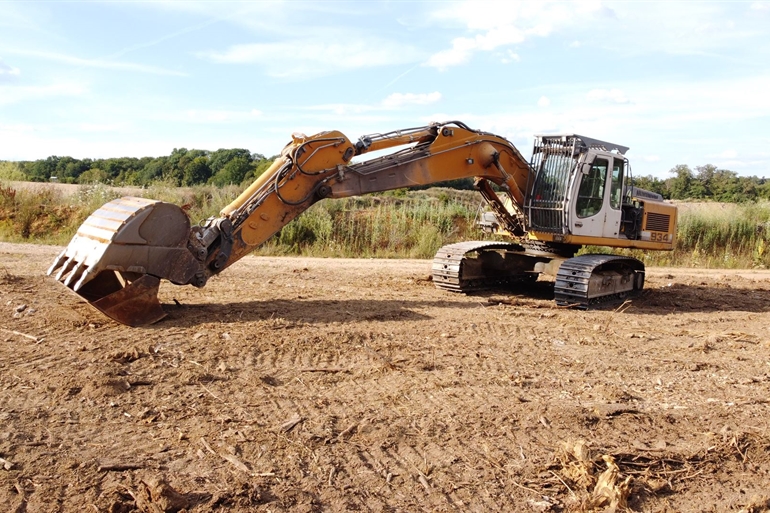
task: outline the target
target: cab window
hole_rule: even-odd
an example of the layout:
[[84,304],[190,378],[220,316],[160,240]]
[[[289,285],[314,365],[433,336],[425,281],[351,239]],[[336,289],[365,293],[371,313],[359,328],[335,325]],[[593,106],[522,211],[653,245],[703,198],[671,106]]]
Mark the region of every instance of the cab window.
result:
[[590,217],[599,213],[602,207],[609,163],[608,159],[596,158],[588,174],[583,176],[578,193],[576,205],[576,212],[578,217],[583,218]]
[[610,196],[610,206],[614,209],[620,209],[622,198],[622,192],[623,174],[625,161],[616,157],[613,161],[613,166]]

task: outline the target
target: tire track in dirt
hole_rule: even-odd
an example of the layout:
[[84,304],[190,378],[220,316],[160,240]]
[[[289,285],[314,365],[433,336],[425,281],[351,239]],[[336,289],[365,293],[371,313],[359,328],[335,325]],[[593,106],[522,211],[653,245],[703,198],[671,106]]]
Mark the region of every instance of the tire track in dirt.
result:
[[[8,273],[0,272],[0,327],[34,336],[35,340],[0,331],[0,457],[14,463],[11,470],[0,469],[0,503],[20,506],[20,483],[29,512],[59,503],[61,511],[134,507],[129,491],[137,492],[143,479],[161,477],[191,500],[191,512],[219,511],[416,510],[520,511],[530,508],[529,501],[580,510],[574,500],[587,494],[564,468],[564,445],[582,438],[590,445],[595,474],[604,469],[601,454],[614,454],[624,475],[633,476],[632,510],[716,510],[748,508],[763,492],[770,472],[767,396],[770,392],[769,293],[766,274],[716,273],[677,271],[648,272],[648,293],[622,311],[573,312],[554,308],[548,300],[498,291],[471,296],[441,293],[423,280],[430,262],[248,257],[200,290],[163,285],[160,297],[170,316],[153,327],[135,330],[112,324],[42,273],[58,249],[0,245]],[[122,471],[98,470],[104,464],[137,465]],[[20,303],[36,311],[13,317]],[[668,479],[663,489],[644,475]]]

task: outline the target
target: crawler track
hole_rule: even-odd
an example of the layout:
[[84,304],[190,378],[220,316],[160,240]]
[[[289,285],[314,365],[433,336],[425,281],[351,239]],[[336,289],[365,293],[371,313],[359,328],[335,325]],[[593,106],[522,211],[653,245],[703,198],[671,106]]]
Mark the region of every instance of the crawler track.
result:
[[583,255],[566,260],[559,269],[554,288],[555,302],[560,306],[572,306],[583,309],[587,309],[592,304],[623,298],[629,294],[638,292],[643,288],[644,278],[644,266],[642,262],[632,258],[609,255]]
[[[504,259],[500,257],[498,262],[483,262],[482,254],[498,253],[499,249],[524,254],[524,248],[518,244],[487,241],[467,241],[442,247],[435,255],[432,266],[433,281],[437,288],[457,292],[469,292],[499,285],[535,279],[537,275],[505,267]],[[468,258],[468,255],[475,252],[480,255],[476,258]]]

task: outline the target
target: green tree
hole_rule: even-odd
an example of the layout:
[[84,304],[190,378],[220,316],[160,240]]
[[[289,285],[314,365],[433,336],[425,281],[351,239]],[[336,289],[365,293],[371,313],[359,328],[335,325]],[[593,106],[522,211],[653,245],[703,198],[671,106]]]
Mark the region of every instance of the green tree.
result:
[[664,181],[651,175],[646,175],[648,176],[633,177],[633,186],[652,192],[660,194],[666,198],[670,197]]
[[57,163],[55,171],[53,172],[53,176],[57,176],[59,181],[65,183],[74,183],[82,172],[88,169],[89,166],[85,164],[81,161],[68,156],[60,158]]
[[91,168],[86,171],[80,174],[76,183],[83,184],[102,183],[106,183],[110,181],[109,175],[104,171],[98,168]]
[[669,173],[675,176],[666,180],[666,186],[672,199],[686,199],[690,197],[690,191],[693,179],[693,174],[690,168],[686,165],[680,164],[671,169]]
[[17,162],[0,161],[0,180],[22,181],[26,180],[26,176],[23,171],[21,166]]
[[185,148],[174,148],[170,156],[166,159],[162,174],[162,177],[166,180],[170,180],[178,185],[182,184],[184,177],[184,168],[189,163],[189,159],[187,157],[188,150]]
[[138,181],[137,185],[148,185],[154,181],[162,179],[166,163],[167,157],[159,157],[152,160],[146,164],[138,176]]
[[244,180],[246,176],[252,169],[251,163],[249,159],[242,156],[233,158],[229,161],[217,172],[212,176],[209,182],[212,184],[220,187],[229,184],[239,184]]
[[56,168],[60,158],[56,156],[50,156],[44,160],[37,160],[30,163],[26,170],[26,173],[30,181],[35,181],[40,182],[45,181],[49,181],[51,176],[56,176]]
[[232,160],[238,158],[246,159],[250,163],[253,159],[251,153],[249,150],[242,148],[237,148],[227,149],[221,148],[216,151],[211,153],[209,156],[209,167],[211,168],[211,172],[216,175],[218,173]]
[[770,199],[770,180],[766,180],[763,176],[763,178],[757,180],[757,193],[758,197],[765,199]]
[[714,195],[713,186],[714,176],[717,171],[717,167],[711,164],[707,164],[702,166],[696,166],[695,170],[696,170],[695,180],[691,187],[694,198],[712,198]]
[[187,186],[206,183],[210,178],[212,173],[208,163],[207,157],[203,156],[199,156],[195,158],[185,167],[183,177],[183,184]]
[[111,177],[114,184],[142,185],[141,174],[145,167],[154,160],[152,157],[143,157],[141,158],[126,158],[120,159],[122,162],[118,169],[112,169],[118,173]]
[[719,169],[714,172],[712,180],[713,197],[718,201],[729,202],[738,202],[747,199],[742,196],[741,189],[741,185],[736,172],[732,171]]

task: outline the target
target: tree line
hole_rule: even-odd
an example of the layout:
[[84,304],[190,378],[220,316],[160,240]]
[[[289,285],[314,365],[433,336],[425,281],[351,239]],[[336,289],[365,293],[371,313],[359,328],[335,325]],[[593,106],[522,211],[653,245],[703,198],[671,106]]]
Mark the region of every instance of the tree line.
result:
[[255,178],[267,169],[276,157],[268,158],[261,154],[238,148],[212,151],[181,148],[175,148],[169,156],[136,158],[132,157],[97,159],[52,156],[34,161],[0,162],[0,179],[43,182],[52,180],[64,183],[84,184],[100,182],[115,185],[147,186],[160,181],[170,185],[185,186],[208,184],[219,186],[238,184]]
[[[45,159],[16,162],[0,161],[0,179],[28,181],[51,181],[53,177],[61,183],[106,183],[114,185],[148,186],[159,181],[176,186],[189,186],[205,184],[220,186],[249,182],[266,170],[276,157],[267,158],[263,155],[239,148],[211,151],[179,148],[173,150],[169,156],[136,158],[128,157],[101,159],[77,159],[70,157],[51,156]],[[658,178],[651,175],[634,178],[634,185],[661,194],[665,199],[683,200],[688,199],[727,202],[742,202],[760,199],[770,199],[770,181],[764,178],[740,176],[735,172],[708,164],[691,169],[688,165],[678,165],[671,169],[668,178]],[[472,189],[472,180],[466,179],[436,184],[461,189]]]
[[661,194],[665,199],[684,200],[709,200],[723,202],[739,203],[761,199],[770,199],[770,180],[753,176],[739,176],[736,172],[719,168],[710,164],[700,166],[696,166],[694,172],[688,165],[677,165],[669,171],[670,177],[663,179],[651,176],[634,177],[634,184],[638,187]]

